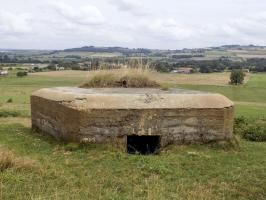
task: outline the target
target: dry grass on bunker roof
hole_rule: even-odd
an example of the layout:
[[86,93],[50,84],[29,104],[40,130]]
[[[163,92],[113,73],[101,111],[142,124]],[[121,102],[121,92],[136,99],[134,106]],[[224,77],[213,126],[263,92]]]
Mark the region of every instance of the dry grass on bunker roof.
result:
[[109,87],[114,88],[112,87],[139,88],[159,88],[160,84],[150,78],[150,72],[149,70],[137,69],[123,69],[119,70],[99,70],[95,75],[91,77],[83,84],[79,87],[86,88],[102,88]]

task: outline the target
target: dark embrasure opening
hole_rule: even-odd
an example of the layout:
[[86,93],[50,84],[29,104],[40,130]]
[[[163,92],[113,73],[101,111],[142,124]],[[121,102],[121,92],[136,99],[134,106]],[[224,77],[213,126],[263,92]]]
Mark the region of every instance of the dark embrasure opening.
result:
[[160,136],[144,136],[131,135],[127,136],[127,152],[130,154],[139,154],[146,155],[153,154],[157,154],[159,153],[160,145]]

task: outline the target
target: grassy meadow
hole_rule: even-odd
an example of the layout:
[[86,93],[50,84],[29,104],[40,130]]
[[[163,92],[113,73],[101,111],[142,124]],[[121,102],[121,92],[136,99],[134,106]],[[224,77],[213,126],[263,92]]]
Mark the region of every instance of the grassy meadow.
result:
[[[87,72],[65,71],[67,72],[50,72],[31,74],[27,77],[17,78],[14,72],[7,77],[0,77],[0,199],[43,199],[47,200],[94,199],[145,199],[150,200],[159,199],[200,199],[204,200],[237,199],[255,199],[262,200],[266,199],[266,143],[246,141],[237,137],[238,145],[218,144],[206,145],[170,146],[163,150],[159,155],[149,156],[143,156],[129,155],[111,146],[97,145],[82,146],[59,143],[52,138],[32,131],[30,127],[30,94],[35,90],[46,87],[67,86],[74,86],[81,85],[91,74]],[[212,74],[216,78],[206,80],[200,75],[153,74],[155,78],[170,86],[175,87],[221,93],[235,102],[236,108],[236,116],[243,116],[265,122],[266,116],[266,74],[251,74],[243,86],[229,86],[226,74],[221,73],[219,78],[219,74]],[[220,80],[218,84],[214,80]]]
[[252,74],[248,82],[242,86],[232,86],[202,85],[191,85],[187,84],[183,85],[179,85],[179,87],[188,89],[205,91],[218,93],[222,94],[226,96],[230,99],[235,102],[236,108],[236,114],[237,116],[254,117],[256,118],[261,117],[266,117],[266,76],[265,72],[260,74]]

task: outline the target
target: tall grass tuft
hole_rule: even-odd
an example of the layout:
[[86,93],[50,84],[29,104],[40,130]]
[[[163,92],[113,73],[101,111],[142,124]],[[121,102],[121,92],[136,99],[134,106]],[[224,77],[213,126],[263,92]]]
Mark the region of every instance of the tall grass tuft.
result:
[[117,70],[100,70],[92,77],[86,82],[82,85],[79,87],[86,88],[96,88],[115,87],[119,87],[138,88],[159,88],[160,84],[155,81],[150,79],[149,77],[150,71],[141,69],[121,69]]
[[10,168],[20,170],[32,170],[38,168],[37,162],[27,157],[20,157],[16,156],[13,152],[8,150],[0,149],[0,172],[2,172]]

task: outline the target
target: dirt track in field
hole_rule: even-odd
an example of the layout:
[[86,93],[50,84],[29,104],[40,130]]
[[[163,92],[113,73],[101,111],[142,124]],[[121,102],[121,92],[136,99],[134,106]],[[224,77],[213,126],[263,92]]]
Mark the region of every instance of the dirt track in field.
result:
[[5,118],[0,118],[0,124],[21,124],[26,127],[31,127],[31,118],[14,117],[13,117],[9,117]]

